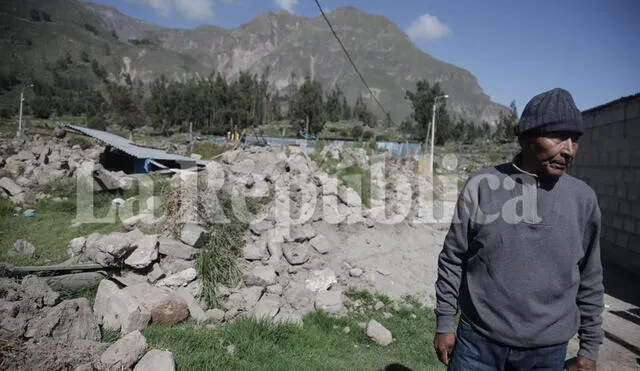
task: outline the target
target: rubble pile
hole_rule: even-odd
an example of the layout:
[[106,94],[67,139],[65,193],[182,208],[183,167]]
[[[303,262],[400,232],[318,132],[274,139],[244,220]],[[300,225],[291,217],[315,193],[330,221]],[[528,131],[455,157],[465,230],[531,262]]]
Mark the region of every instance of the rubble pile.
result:
[[46,186],[57,181],[64,182],[74,182],[79,169],[85,168],[92,172],[94,182],[93,187],[94,191],[115,190],[128,187],[131,182],[126,180],[124,172],[111,172],[105,169],[99,162],[100,155],[104,151],[104,147],[92,143],[92,147],[83,150],[79,144],[74,144],[69,136],[59,137],[44,137],[37,134],[31,137],[16,138],[9,141],[5,140],[0,145],[0,198],[7,198],[16,203],[34,204],[43,199],[51,197],[44,192]]
[[88,300],[84,298],[61,300],[60,294],[49,287],[44,279],[33,276],[28,276],[20,281],[6,278],[0,278],[0,338],[3,344],[0,354],[0,366],[5,370],[41,370],[48,369],[105,370],[128,369],[137,363],[147,364],[149,358],[164,357],[166,369],[173,369],[174,365],[171,354],[158,354],[158,350],[147,351],[146,342],[139,332],[130,334],[112,345],[101,343],[101,329]]

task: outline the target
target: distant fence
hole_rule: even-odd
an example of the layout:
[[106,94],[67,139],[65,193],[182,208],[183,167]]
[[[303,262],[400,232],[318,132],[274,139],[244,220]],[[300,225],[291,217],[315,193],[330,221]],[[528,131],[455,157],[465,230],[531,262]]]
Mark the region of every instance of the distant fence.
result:
[[[285,148],[289,146],[298,146],[300,150],[306,153],[313,153],[316,148],[316,140],[306,140],[301,138],[281,137],[273,137],[267,136],[259,137],[249,134],[245,138],[247,143],[252,144],[256,144],[264,140],[271,146]],[[409,156],[416,157],[422,154],[423,143],[396,142],[384,141],[377,141],[377,148],[386,150],[394,157],[405,157]],[[340,140],[321,140],[327,145],[331,144],[346,147],[360,145],[364,142]],[[212,141],[222,143],[226,142],[226,137],[211,137]]]

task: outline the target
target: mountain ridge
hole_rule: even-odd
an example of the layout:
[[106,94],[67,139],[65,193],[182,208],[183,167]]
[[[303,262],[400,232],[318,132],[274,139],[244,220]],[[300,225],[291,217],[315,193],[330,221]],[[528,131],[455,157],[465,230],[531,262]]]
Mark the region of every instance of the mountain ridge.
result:
[[[24,17],[28,8],[47,8],[58,19],[64,18],[70,29],[54,38],[50,35],[34,35],[34,45],[40,44],[38,38],[54,39],[59,46],[55,53],[67,48],[87,49],[108,68],[112,80],[122,79],[123,74],[148,82],[164,74],[171,79],[182,79],[194,76],[205,77],[218,72],[229,80],[245,70],[260,75],[268,71],[268,81],[272,88],[285,94],[291,83],[301,85],[307,72],[321,82],[326,90],[338,85],[351,103],[362,95],[372,111],[380,117],[384,116],[347,59],[321,15],[314,17],[307,17],[286,12],[264,12],[233,29],[204,24],[190,29],[168,28],[126,15],[115,8],[93,3],[73,0],[22,1],[19,12],[10,0],[2,0],[4,13],[16,25],[16,16]],[[495,103],[485,94],[476,77],[470,71],[438,59],[418,48],[398,25],[382,15],[372,15],[353,7],[342,7],[325,13],[374,93],[398,124],[411,113],[411,107],[405,96],[406,90],[414,90],[417,80],[426,79],[431,83],[438,83],[449,96],[447,108],[453,116],[477,122],[497,122],[500,113],[509,110],[506,106]],[[88,36],[82,25],[85,20],[98,23],[103,32]],[[110,55],[103,55],[97,44],[110,44]],[[32,58],[36,55],[32,49],[24,52]],[[74,10],[74,14],[64,14],[65,8]],[[148,43],[133,42],[147,39]],[[115,41],[112,34],[119,37]]]

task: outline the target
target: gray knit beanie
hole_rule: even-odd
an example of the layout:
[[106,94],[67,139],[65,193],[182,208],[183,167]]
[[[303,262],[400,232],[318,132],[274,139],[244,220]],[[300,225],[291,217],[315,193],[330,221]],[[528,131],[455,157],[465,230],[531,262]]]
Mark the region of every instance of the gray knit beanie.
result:
[[584,130],[581,112],[576,106],[571,94],[566,90],[559,88],[554,89],[538,94],[529,101],[524,109],[521,117],[516,128],[516,135],[519,137],[538,134],[563,131],[576,133],[580,135],[584,134]]

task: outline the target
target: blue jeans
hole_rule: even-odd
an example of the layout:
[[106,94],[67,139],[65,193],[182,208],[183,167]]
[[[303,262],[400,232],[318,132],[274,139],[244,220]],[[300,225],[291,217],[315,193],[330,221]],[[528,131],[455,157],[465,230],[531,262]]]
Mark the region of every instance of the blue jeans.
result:
[[491,340],[478,333],[466,320],[461,319],[457,330],[456,343],[448,367],[448,371],[506,371],[535,370],[564,371],[565,359],[568,343],[544,347],[525,349],[510,347]]

